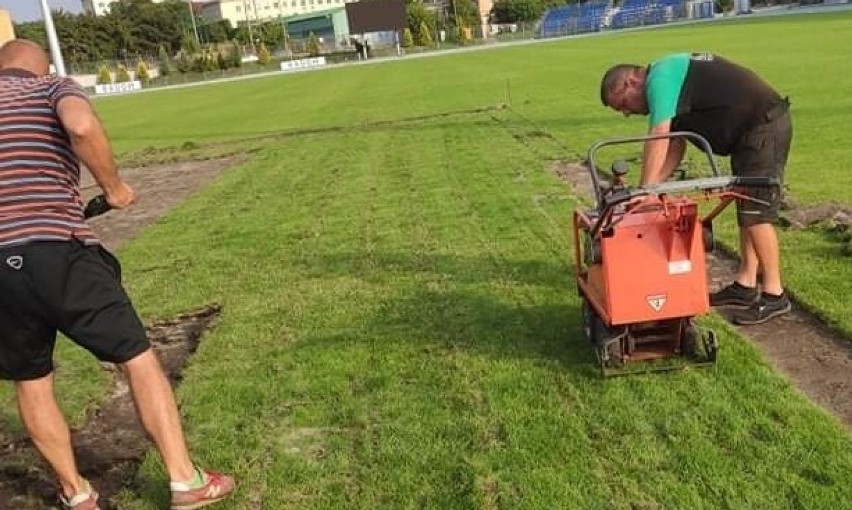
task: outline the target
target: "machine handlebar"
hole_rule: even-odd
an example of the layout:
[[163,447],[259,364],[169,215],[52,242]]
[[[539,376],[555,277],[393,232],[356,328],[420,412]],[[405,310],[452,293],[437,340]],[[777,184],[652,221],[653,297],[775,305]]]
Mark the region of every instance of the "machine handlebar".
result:
[[721,189],[733,187],[767,187],[780,185],[780,180],[775,177],[729,176],[717,176],[679,181],[671,181],[655,184],[651,184],[633,188],[623,188],[604,195],[601,204],[602,211],[641,196],[652,195],[660,195],[693,191],[703,191]]

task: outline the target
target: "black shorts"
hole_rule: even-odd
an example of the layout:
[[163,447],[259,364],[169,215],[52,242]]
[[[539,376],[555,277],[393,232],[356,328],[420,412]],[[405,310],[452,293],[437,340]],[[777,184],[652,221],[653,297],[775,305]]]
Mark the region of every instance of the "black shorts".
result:
[[150,348],[143,326],[120,282],[120,267],[117,260],[101,246],[87,246],[73,240],[65,242],[34,242],[23,246],[0,248],[0,379],[29,380],[44,377],[53,371],[53,352],[58,330],[101,360],[116,363],[126,362]]
[[786,100],[767,113],[762,122],[751,129],[741,138],[731,156],[732,174],[742,176],[774,177],[778,179],[780,184],[775,186],[743,189],[742,193],[763,201],[769,205],[744,200],[737,200],[737,210],[738,224],[743,227],[764,223],[777,223],[778,213],[782,197],[782,189],[784,174],[792,138],[792,124]]

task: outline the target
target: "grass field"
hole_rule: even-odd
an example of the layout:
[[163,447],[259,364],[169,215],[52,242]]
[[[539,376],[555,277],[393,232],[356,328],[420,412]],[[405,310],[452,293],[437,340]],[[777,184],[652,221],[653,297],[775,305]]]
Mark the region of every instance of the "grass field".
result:
[[[848,153],[844,139],[852,113],[852,97],[842,91],[852,89],[852,74],[845,48],[849,45],[852,16],[847,13],[764,19],[644,31],[410,61],[248,81],[104,100],[99,103],[119,151],[227,140],[310,129],[338,127],[498,105],[505,97],[508,82],[513,108],[542,128],[564,141],[574,154],[584,152],[590,143],[600,138],[644,132],[644,118],[626,119],[602,108],[598,98],[599,75],[612,63],[643,62],[670,51],[711,50],[753,67],[793,102],[795,135],[788,175],[791,197],[806,204],[829,201],[852,202],[852,173],[846,170]],[[839,244],[823,235],[784,235],[784,270],[796,295],[840,329],[852,334],[852,315],[838,295],[852,294],[852,264],[839,254]],[[548,157],[567,156],[552,151]],[[475,145],[485,147],[483,139]]]
[[[121,153],[190,143],[255,148],[254,157],[139,237],[121,252],[131,293],[145,318],[167,317],[214,300],[224,306],[220,324],[204,339],[178,393],[198,459],[239,475],[242,489],[227,508],[642,509],[835,509],[852,500],[852,436],[793,389],[747,343],[712,316],[723,346],[718,368],[602,381],[579,329],[579,302],[571,282],[569,218],[577,200],[549,170],[553,159],[580,152],[596,138],[642,132],[642,120],[625,120],[599,106],[597,88],[601,71],[621,60],[641,62],[667,51],[713,50],[752,66],[793,99],[797,136],[788,173],[793,195],[804,202],[851,201],[852,182],[841,137],[852,116],[852,75],[846,49],[852,41],[852,16],[839,14],[684,27],[248,81],[98,101],[98,107]],[[783,235],[789,287],[845,331],[852,331],[852,319],[839,296],[849,296],[852,269],[819,234]],[[81,391],[104,383],[94,363],[79,361],[59,374],[70,411],[78,416],[88,402]],[[142,494],[122,494],[122,509],[161,508],[166,497],[163,473],[152,453],[141,470]],[[515,112],[481,112],[359,127],[366,123],[493,106],[503,99],[508,78]],[[535,131],[552,133],[569,147],[564,151]],[[63,349],[63,358],[87,359],[75,350]],[[300,134],[293,131],[333,127],[342,129]]]

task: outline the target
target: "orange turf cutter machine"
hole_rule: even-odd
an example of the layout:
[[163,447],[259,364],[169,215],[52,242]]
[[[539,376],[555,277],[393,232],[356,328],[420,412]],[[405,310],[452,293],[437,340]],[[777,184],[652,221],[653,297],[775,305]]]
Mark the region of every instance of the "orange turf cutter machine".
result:
[[[720,175],[707,140],[693,132],[674,132],[667,134],[614,139],[597,142],[589,149],[588,160],[596,201],[595,209],[574,211],[574,228],[576,281],[582,301],[582,319],[585,336],[593,345],[604,376],[678,368],[688,365],[709,365],[715,363],[718,347],[715,333],[696,324],[695,317],[709,313],[709,304],[705,253],[714,250],[712,220],[735,199],[754,200],[736,190],[743,187],[776,185],[778,181],[770,178],[725,176]],[[624,161],[613,162],[611,181],[607,187],[598,175],[594,157],[601,148],[619,144],[635,143],[658,138],[684,138],[694,143],[708,155],[713,176],[631,187],[623,179],[629,168]],[[698,201],[720,200],[706,216],[700,217]],[[657,198],[633,207],[631,201],[635,198],[649,195]]]

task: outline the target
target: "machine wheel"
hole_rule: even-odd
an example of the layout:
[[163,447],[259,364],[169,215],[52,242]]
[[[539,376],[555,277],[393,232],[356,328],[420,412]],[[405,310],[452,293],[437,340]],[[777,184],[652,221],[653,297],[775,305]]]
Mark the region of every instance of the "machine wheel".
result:
[[702,223],[702,232],[704,248],[705,252],[710,253],[715,250],[715,240],[713,232],[712,223],[708,222],[706,223]]
[[583,331],[586,338],[590,343],[595,344],[597,341],[599,334],[599,320],[595,311],[587,299],[583,297],[581,308],[581,316]]
[[681,335],[681,351],[684,356],[695,359],[699,357],[698,346],[698,341],[701,336],[699,330],[691,321],[687,321],[686,325],[682,328]]
[[624,366],[624,361],[621,350],[621,342],[620,337],[617,339],[602,339],[597,343],[598,355],[606,368],[620,368]]
[[597,353],[598,359],[603,366],[609,368],[619,368],[623,366],[624,362],[621,350],[621,338],[626,333],[618,331],[614,331],[607,327],[587,299],[583,297],[581,308],[581,317],[584,335],[589,342],[593,345]]
[[719,345],[715,332],[711,330],[709,330],[704,340],[704,344],[705,350],[707,356],[707,360],[711,362],[716,362]]
[[584,262],[588,267],[596,264],[600,264],[602,260],[600,242],[595,240],[590,236],[587,230],[584,234],[584,248],[583,252],[584,258]]

